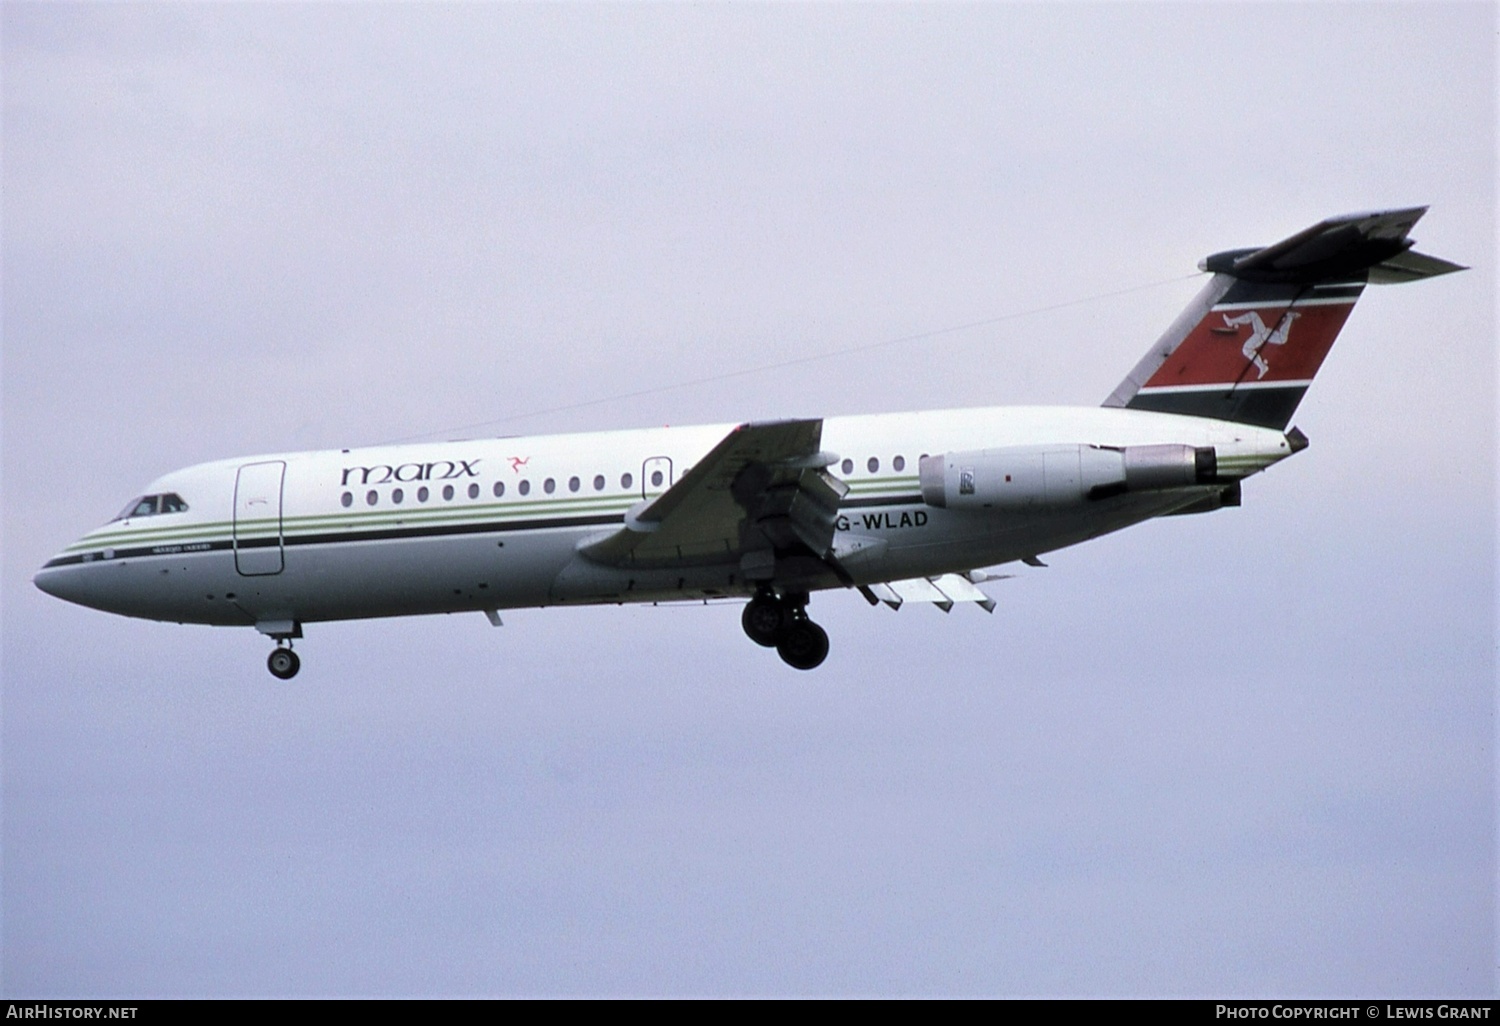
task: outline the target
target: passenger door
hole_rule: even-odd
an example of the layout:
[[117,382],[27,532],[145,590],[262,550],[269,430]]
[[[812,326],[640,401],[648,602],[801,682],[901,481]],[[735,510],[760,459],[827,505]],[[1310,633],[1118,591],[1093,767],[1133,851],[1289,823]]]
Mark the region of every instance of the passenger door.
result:
[[285,463],[280,460],[243,465],[237,473],[234,502],[234,545],[236,568],[241,575],[250,576],[274,575],[283,571],[282,498]]

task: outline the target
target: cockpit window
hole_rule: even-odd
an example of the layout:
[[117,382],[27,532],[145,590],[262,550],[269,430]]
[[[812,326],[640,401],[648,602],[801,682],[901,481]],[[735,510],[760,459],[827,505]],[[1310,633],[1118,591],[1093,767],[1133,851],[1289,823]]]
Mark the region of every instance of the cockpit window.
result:
[[154,515],[156,507],[156,496],[132,499],[114,519],[121,520],[136,516]]
[[175,513],[187,511],[188,506],[180,496],[174,493],[146,496],[131,500],[114,519],[119,520],[149,516],[161,513]]

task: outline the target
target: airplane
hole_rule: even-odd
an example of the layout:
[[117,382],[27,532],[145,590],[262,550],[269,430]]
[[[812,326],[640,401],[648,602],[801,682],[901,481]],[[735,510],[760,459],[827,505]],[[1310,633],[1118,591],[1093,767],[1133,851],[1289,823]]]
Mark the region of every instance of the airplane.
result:
[[1408,234],[1427,207],[1334,216],[1270,246],[1217,252],[1198,265],[1213,276],[1099,408],[1003,407],[803,419],[271,454],[216,461],[169,473],[150,484],[112,520],[67,546],[33,577],[38,588],[58,598],[109,612],[164,621],[254,628],[274,642],[267,666],[276,678],[291,679],[301,666],[292,644],[310,622],[479,611],[498,627],[502,610],[527,607],[741,599],[744,633],[799,671],[817,668],[829,654],[829,636],[806,613],[813,592],[855,589],[872,605],[995,603],[978,585],[995,578],[985,569],[1040,556],[1160,516],[1201,513],[1240,505],[1242,481],[1306,447],[1309,440],[1289,421],[1365,286],[1416,280],[1467,268],[1416,252]]

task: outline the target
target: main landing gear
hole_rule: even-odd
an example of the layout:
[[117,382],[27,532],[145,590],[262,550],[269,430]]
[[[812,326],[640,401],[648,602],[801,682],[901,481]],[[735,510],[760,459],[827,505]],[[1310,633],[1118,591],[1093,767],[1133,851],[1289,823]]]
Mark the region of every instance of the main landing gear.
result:
[[290,641],[278,639],[277,646],[268,657],[267,664],[269,670],[272,675],[282,680],[288,680],[292,678],[300,671],[300,660],[291,647]]
[[774,647],[784,662],[798,670],[810,670],[820,665],[828,656],[829,640],[825,631],[806,615],[807,594],[798,594],[779,597],[768,590],[759,593],[747,603],[742,614],[742,626],[752,641],[764,647]]

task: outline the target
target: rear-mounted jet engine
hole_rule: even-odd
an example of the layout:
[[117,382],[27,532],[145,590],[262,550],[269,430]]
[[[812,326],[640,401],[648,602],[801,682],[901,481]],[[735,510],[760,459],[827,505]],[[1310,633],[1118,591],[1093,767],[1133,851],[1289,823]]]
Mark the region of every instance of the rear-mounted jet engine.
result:
[[1217,483],[1217,462],[1214,448],[1174,444],[1115,447],[1084,445],[1027,446],[959,452],[921,457],[919,468],[923,501],[934,507],[958,510],[1000,509],[1023,510],[1075,505],[1126,493],[1193,487]]

